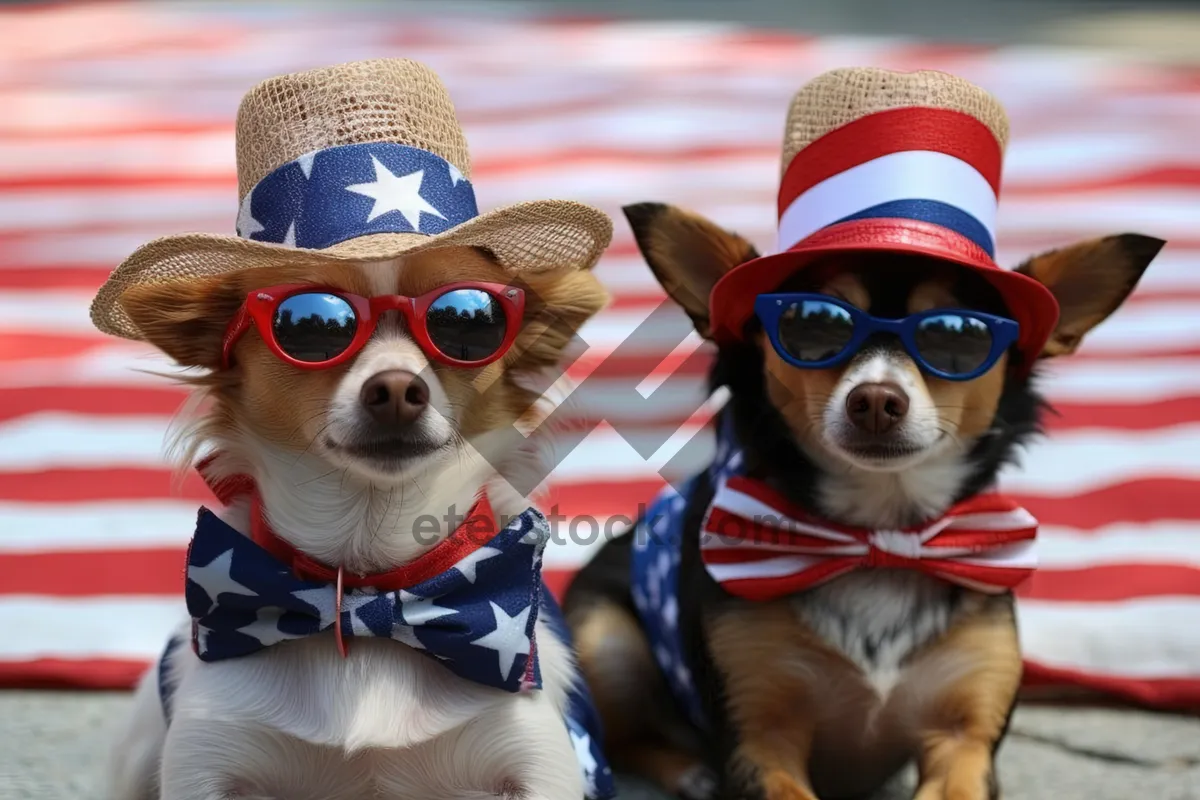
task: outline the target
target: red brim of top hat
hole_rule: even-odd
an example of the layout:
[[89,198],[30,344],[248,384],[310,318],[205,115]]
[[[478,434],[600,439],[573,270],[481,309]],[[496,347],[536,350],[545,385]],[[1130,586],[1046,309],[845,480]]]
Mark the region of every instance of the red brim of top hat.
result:
[[818,262],[827,262],[829,256],[841,254],[890,253],[926,256],[974,270],[997,290],[1007,307],[1009,316],[1020,325],[1016,346],[1027,369],[1042,352],[1058,321],[1059,307],[1057,300],[1047,287],[1031,277],[1000,267],[984,249],[969,239],[941,226],[917,220],[898,218],[871,218],[838,223],[815,232],[786,251],[761,257],[739,265],[722,277],[712,290],[710,297],[710,316],[713,339],[720,344],[744,340],[745,325],[753,318],[756,296],[777,290],[789,277]]

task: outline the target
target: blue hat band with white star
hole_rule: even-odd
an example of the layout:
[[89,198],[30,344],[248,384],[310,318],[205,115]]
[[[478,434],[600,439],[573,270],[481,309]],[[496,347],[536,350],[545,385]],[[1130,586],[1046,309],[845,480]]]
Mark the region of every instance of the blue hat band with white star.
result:
[[454,165],[432,152],[387,141],[338,146],[310,152],[277,168],[257,183],[243,198],[237,221],[237,233],[242,238],[303,248],[322,249],[361,236],[384,233],[439,234],[479,215],[472,185]]

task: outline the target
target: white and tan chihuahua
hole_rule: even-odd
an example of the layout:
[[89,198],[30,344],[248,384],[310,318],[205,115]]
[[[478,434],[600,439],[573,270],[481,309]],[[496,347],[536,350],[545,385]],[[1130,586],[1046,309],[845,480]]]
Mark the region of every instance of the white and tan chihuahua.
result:
[[180,431],[180,450],[226,504],[216,514],[202,508],[187,559],[186,600],[190,615],[138,687],[132,719],[115,744],[110,783],[112,800],[419,798],[601,798],[613,795],[587,693],[578,681],[565,628],[539,573],[547,525],[510,478],[540,469],[540,442],[513,433],[547,413],[539,388],[578,328],[604,305],[606,294],[589,270],[611,237],[611,222],[599,211],[562,201],[530,202],[479,215],[474,201],[466,145],[444,87],[429,69],[410,61],[378,59],[273,78],[248,93],[238,114],[239,237],[187,235],[152,241],[119,266],[95,299],[92,318],[104,332],[148,342],[184,367],[195,368],[196,416]]

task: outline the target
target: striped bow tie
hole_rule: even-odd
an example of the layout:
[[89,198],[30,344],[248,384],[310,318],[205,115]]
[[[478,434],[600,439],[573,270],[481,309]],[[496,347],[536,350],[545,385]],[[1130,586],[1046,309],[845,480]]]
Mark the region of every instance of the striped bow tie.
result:
[[813,518],[760,481],[734,474],[720,482],[704,522],[700,551],[708,572],[729,594],[760,602],[808,589],[859,568],[912,568],[982,593],[1001,593],[1012,589],[1029,577],[1036,567],[1034,544],[1038,523],[1030,513],[1010,499],[997,494],[980,495],[951,508],[943,517],[922,527],[895,531],[875,531],[838,525]]

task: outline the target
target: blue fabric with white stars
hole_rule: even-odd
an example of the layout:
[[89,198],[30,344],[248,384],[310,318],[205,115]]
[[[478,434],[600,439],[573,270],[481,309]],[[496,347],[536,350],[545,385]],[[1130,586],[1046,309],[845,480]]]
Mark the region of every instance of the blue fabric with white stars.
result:
[[[539,616],[570,647],[571,639],[560,609],[541,577],[542,553],[549,538],[548,522],[532,507],[445,571],[406,590],[391,592],[356,589],[343,592],[342,634],[390,638],[434,658],[462,678],[511,692],[541,688],[533,628]],[[315,634],[333,626],[336,586],[297,579],[286,565],[203,507],[188,554],[186,601],[194,622],[192,646],[203,662],[249,655],[279,642]],[[584,778],[587,800],[611,800],[616,794],[612,772],[601,749],[602,738],[598,715],[586,686],[580,680],[569,689],[564,724]],[[184,641],[172,638],[159,660],[158,687],[165,718],[170,721],[173,689],[170,673],[171,655]]]
[[[341,628],[344,637],[379,637],[396,639],[434,658],[465,679],[513,692],[542,686],[533,651],[534,629],[542,594],[541,559],[549,528],[542,514],[531,508],[449,569],[406,590],[382,592],[369,589],[347,589],[342,599]],[[186,596],[188,610],[194,621],[193,647],[203,662],[247,655],[284,640],[305,637],[335,626],[336,585],[297,579],[288,566],[204,508],[188,553]]]
[[[631,560],[631,583],[633,600],[656,661],[677,701],[694,725],[704,730],[707,724],[691,672],[684,655],[678,622],[679,612],[678,592],[683,528],[688,500],[699,476],[690,479],[678,491],[671,484],[662,489],[635,526]],[[712,485],[740,471],[743,455],[733,439],[732,424],[726,412],[718,419],[716,456],[707,471]]]
[[244,196],[236,227],[239,237],[312,249],[325,248],[356,237],[382,233],[409,233],[438,234],[479,215],[472,185],[451,163],[431,152],[395,143],[373,142],[332,147],[308,153],[271,171]]
[[[568,706],[564,717],[572,746],[581,765],[585,779],[586,797],[598,800],[616,797],[613,774],[601,750],[602,730],[600,718],[587,685],[579,678],[568,693]],[[542,601],[542,618],[561,641],[573,648],[573,641],[561,610],[552,594],[545,591]]]

